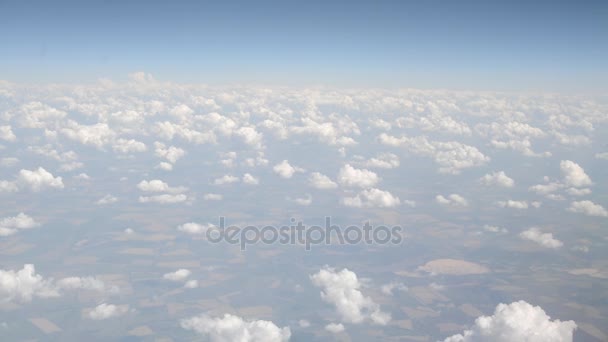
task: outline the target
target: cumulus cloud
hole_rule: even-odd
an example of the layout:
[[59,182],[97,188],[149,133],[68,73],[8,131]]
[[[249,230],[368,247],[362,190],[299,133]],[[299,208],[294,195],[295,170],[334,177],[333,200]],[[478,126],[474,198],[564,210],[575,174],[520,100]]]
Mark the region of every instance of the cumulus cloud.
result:
[[40,166],[37,170],[31,170],[21,169],[16,179],[15,184],[19,189],[28,189],[34,192],[39,192],[39,191],[51,188],[54,189],[63,189],[64,185],[61,177],[55,177],[49,172]]
[[163,275],[163,279],[179,282],[179,281],[183,281],[191,275],[191,271],[187,269],[180,269],[174,272],[167,273]]
[[401,203],[400,199],[396,196],[392,195],[390,192],[381,190],[374,188],[361,191],[360,193],[353,197],[344,197],[342,200],[342,204],[349,207],[382,207],[394,207],[400,205]]
[[189,189],[185,187],[171,187],[165,182],[161,180],[156,179],[151,181],[143,180],[137,185],[138,189],[145,192],[156,192],[177,193],[181,193]]
[[118,201],[118,198],[110,194],[106,194],[105,196],[100,199],[95,203],[98,205],[105,205],[115,203]]
[[338,333],[345,331],[345,328],[343,324],[339,323],[330,323],[325,326],[325,330],[327,331],[335,334]]
[[312,283],[316,286],[321,288],[321,298],[326,302],[334,305],[342,320],[349,323],[357,324],[369,321],[375,324],[385,325],[390,321],[391,317],[388,313],[381,311],[380,306],[369,297],[364,295],[361,291],[361,283],[356,274],[346,268],[340,271],[334,269],[329,267],[324,267],[316,273],[310,276]]
[[165,159],[172,164],[174,164],[186,154],[186,151],[180,148],[173,146],[168,147],[164,144],[159,142],[154,143],[155,148],[155,152],[156,156],[160,157]]
[[372,171],[365,169],[357,169],[353,167],[349,164],[345,164],[340,170],[338,176],[338,183],[344,186],[349,187],[356,187],[367,188],[372,187],[378,183],[380,179],[376,173]]
[[486,156],[475,147],[454,141],[447,142],[433,141],[428,140],[426,137],[422,136],[412,138],[404,136],[399,138],[383,133],[378,136],[378,141],[384,145],[402,147],[415,154],[432,157],[439,166],[439,173],[459,174],[464,169],[483,165],[491,159]]
[[564,183],[568,186],[575,187],[583,187],[592,185],[592,182],[589,176],[587,175],[582,167],[576,163],[569,160],[565,160],[560,162],[560,168],[564,179]]
[[16,233],[22,229],[29,229],[40,226],[40,223],[35,220],[31,217],[23,213],[20,213],[15,216],[11,217],[7,217],[0,219],[0,236],[7,236],[12,235]]
[[117,152],[124,154],[146,152],[147,148],[145,144],[139,141],[132,139],[126,139],[120,138],[113,144],[112,149]]
[[138,200],[141,203],[149,203],[168,204],[172,204],[185,202],[189,199],[187,195],[183,194],[175,194],[177,195],[169,194],[160,194],[162,195],[144,196],[140,196]]
[[380,153],[379,155],[366,161],[364,164],[367,167],[374,168],[389,169],[397,168],[400,164],[399,158],[395,154],[389,153]]
[[259,179],[248,173],[245,173],[242,178],[242,182],[245,184],[252,185],[258,185],[259,183]]
[[214,180],[213,183],[215,185],[221,185],[230,184],[234,183],[239,182],[240,179],[237,177],[230,175],[225,175],[221,177]]
[[304,170],[300,168],[292,166],[288,161],[289,160],[283,160],[281,163],[277,164],[273,167],[273,171],[281,177],[287,179],[291,178],[296,172],[303,172]]
[[88,290],[109,293],[117,293],[119,289],[113,286],[109,287],[102,281],[93,277],[68,277],[57,280],[51,279],[46,279],[41,275],[36,273],[34,264],[25,264],[21,270],[4,270],[0,269],[0,303],[13,302],[18,302],[25,303],[30,302],[35,298],[42,298],[59,297],[64,290]]
[[382,293],[386,295],[391,296],[393,295],[395,290],[402,291],[408,291],[408,287],[403,284],[404,283],[396,282],[390,282],[390,283],[382,285],[381,288]]
[[501,172],[496,172],[489,174],[484,175],[480,180],[482,184],[490,186],[493,185],[509,188],[513,187],[515,183],[514,180],[507,176],[504,171],[499,171]]
[[190,223],[185,223],[177,227],[178,231],[193,235],[202,235],[206,233],[209,228],[210,228],[214,226],[211,224],[200,224],[193,222],[188,222]]
[[207,314],[203,314],[182,320],[181,319],[180,324],[182,328],[193,331],[204,336],[212,342],[229,342],[233,341],[252,342],[282,342],[289,341],[291,335],[291,331],[289,327],[280,328],[271,321],[259,320],[246,320],[238,316],[227,314],[221,317],[213,317]]
[[608,217],[608,211],[602,206],[591,201],[587,200],[577,201],[572,202],[568,210],[575,213],[579,213],[591,216]]
[[553,237],[553,234],[549,233],[543,233],[539,228],[533,227],[524,231],[519,234],[520,238],[534,242],[544,247],[554,249],[562,247],[563,243]]
[[337,183],[333,182],[329,177],[318,172],[312,172],[309,178],[309,184],[315,188],[320,189],[333,189],[338,187]]
[[11,126],[5,125],[0,125],[0,139],[3,140],[7,141],[12,142],[16,140],[16,137],[12,130]]
[[529,207],[527,201],[508,200],[506,201],[499,201],[497,202],[498,206],[503,208],[524,209],[528,209]]
[[103,303],[89,310],[87,317],[93,320],[103,320],[116,317],[122,316],[129,311],[129,305],[117,305],[111,304]]
[[466,207],[469,205],[467,200],[463,197],[461,195],[455,194],[451,194],[446,197],[442,195],[437,195],[435,198],[436,202],[442,205],[450,206],[455,207]]
[[499,304],[496,308],[492,316],[481,316],[476,319],[474,326],[460,334],[454,335],[445,339],[444,342],[510,342],[517,341],[540,342],[573,342],[573,333],[577,326],[574,321],[568,321],[552,320],[541,307],[532,305],[524,301],[519,301],[508,304]]

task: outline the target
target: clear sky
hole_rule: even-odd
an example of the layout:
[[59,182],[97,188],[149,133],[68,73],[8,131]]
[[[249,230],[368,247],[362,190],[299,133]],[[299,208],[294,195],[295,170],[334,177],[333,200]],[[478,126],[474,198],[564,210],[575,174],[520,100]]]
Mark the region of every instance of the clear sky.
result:
[[315,1],[45,1],[0,1],[0,79],[22,82],[77,82],[94,80],[101,77],[122,78],[132,71],[147,71],[158,78],[183,82],[210,83],[336,84],[351,86],[494,89],[603,91],[608,89],[608,1]]

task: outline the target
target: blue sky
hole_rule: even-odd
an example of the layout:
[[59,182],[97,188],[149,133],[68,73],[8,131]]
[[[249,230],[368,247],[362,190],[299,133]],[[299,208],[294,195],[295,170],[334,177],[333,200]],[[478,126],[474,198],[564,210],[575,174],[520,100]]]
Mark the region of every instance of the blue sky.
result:
[[33,82],[80,82],[104,77],[119,78],[137,70],[149,72],[161,79],[201,83],[336,84],[350,86],[497,89],[522,89],[600,91],[608,88],[608,5],[600,1],[545,2],[493,1],[230,1],[215,2],[197,1],[92,1],[66,2],[0,1],[0,79]]

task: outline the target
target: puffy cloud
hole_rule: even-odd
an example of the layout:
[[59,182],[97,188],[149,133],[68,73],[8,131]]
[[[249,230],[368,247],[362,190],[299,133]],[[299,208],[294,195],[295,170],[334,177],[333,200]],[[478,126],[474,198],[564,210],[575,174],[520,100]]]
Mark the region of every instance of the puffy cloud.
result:
[[592,193],[591,189],[587,188],[580,188],[582,189],[576,188],[568,188],[566,191],[569,195],[574,196],[584,196],[588,195]]
[[572,212],[585,214],[586,215],[591,216],[608,217],[608,211],[602,206],[598,204],[592,203],[594,202],[587,200],[582,201],[576,201],[572,202],[568,210]]
[[554,249],[562,247],[563,243],[553,237],[553,234],[549,233],[543,233],[539,228],[533,227],[519,234],[520,238],[534,242],[544,247]]
[[144,152],[148,149],[145,144],[139,141],[132,139],[126,139],[120,138],[112,145],[112,149],[117,152],[124,154],[139,152]]
[[129,305],[116,305],[112,304],[102,303],[92,309],[88,312],[87,317],[93,320],[103,320],[116,317],[122,316],[129,311]]
[[213,184],[215,185],[219,185],[230,184],[235,183],[239,181],[239,178],[231,175],[225,175],[221,177],[214,180]]
[[167,204],[171,204],[185,202],[190,198],[184,194],[160,194],[162,195],[146,196],[140,196],[138,200],[141,203],[150,203]]
[[40,226],[40,223],[36,221],[31,217],[23,213],[19,213],[18,215],[11,217],[7,217],[0,219],[0,236],[5,236],[12,235],[16,233],[21,229],[29,229]]
[[309,178],[309,184],[315,188],[320,189],[333,189],[338,187],[337,183],[333,182],[329,177],[318,172],[312,172]]
[[367,167],[373,168],[392,169],[398,167],[400,164],[399,158],[395,154],[389,153],[382,153],[375,157],[368,160],[363,164]]
[[54,177],[51,173],[47,171],[44,168],[40,167],[34,171],[21,169],[17,177],[16,182],[19,188],[27,188],[32,191],[37,192],[48,188],[63,189],[64,185],[62,181],[62,177]]
[[151,181],[143,180],[137,185],[138,189],[145,192],[156,192],[177,193],[181,193],[189,189],[185,187],[171,187],[165,182],[161,180],[156,179]]
[[486,231],[494,233],[508,233],[508,230],[505,228],[500,227],[486,224],[486,225],[483,226],[483,229]]
[[287,179],[291,178],[296,172],[303,172],[304,170],[300,168],[296,167],[293,166],[289,164],[288,160],[283,160],[281,163],[277,164],[273,167],[273,171],[281,177]]
[[378,183],[380,179],[375,172],[365,169],[357,169],[353,167],[349,164],[345,164],[340,170],[337,178],[339,183],[344,186],[351,187],[356,187],[367,188],[372,187]]
[[212,342],[230,342],[234,341],[251,342],[280,342],[289,341],[291,334],[290,328],[286,327],[280,328],[271,321],[259,320],[246,320],[238,316],[227,314],[221,317],[213,317],[206,314],[201,315],[181,320],[180,324],[182,328],[194,331],[206,337]]
[[506,201],[499,201],[497,202],[498,206],[505,208],[522,209],[528,209],[529,205],[526,201],[508,200]]
[[483,316],[476,318],[474,326],[470,329],[466,330],[461,334],[454,335],[445,339],[444,342],[510,342],[517,341],[540,342],[573,342],[573,333],[577,326],[574,321],[568,321],[552,320],[541,307],[532,305],[524,301],[519,301],[508,304],[499,304],[496,308],[492,316]]
[[29,302],[36,298],[42,298],[57,297],[61,295],[63,290],[89,290],[101,292],[117,293],[119,288],[113,287],[107,287],[102,281],[92,277],[71,277],[63,278],[55,282],[53,279],[44,279],[44,277],[36,273],[34,265],[30,264],[25,264],[22,269],[17,271],[0,269],[0,303],[5,302]]
[[198,280],[189,280],[184,283],[184,288],[192,289],[197,288],[198,288],[199,284]]
[[340,323],[330,323],[325,326],[325,330],[332,333],[336,334],[337,333],[343,332],[345,329],[344,325]]
[[0,139],[3,140],[7,141],[12,142],[16,140],[16,137],[12,130],[11,126],[5,125],[1,125],[0,128]]
[[394,207],[400,205],[401,203],[400,199],[396,196],[392,195],[390,192],[381,190],[375,188],[371,188],[362,191],[354,197],[346,197],[342,199],[342,204],[346,206],[353,207]]
[[60,296],[58,291],[51,281],[46,280],[40,275],[35,273],[35,267],[31,264],[25,264],[22,269],[17,271],[0,269],[0,302],[10,302],[14,301],[23,302],[30,302],[33,298],[38,297],[42,298],[55,297]]
[[158,142],[154,142],[155,150],[155,155],[161,158],[168,160],[171,164],[175,164],[175,162],[183,157],[187,153],[183,149],[173,146],[166,147],[165,144]]
[[107,194],[96,202],[97,205],[105,205],[115,203],[118,201],[118,198],[110,194]]
[[392,283],[385,284],[381,286],[381,291],[386,295],[392,296],[394,294],[394,290],[404,291],[408,291],[408,287],[403,284],[404,283],[396,282],[390,282]]
[[315,286],[322,288],[321,297],[324,301],[335,306],[338,313],[343,321],[356,324],[366,321],[370,321],[375,324],[386,325],[391,319],[390,314],[381,311],[380,306],[369,297],[365,296],[361,291],[361,284],[356,274],[346,268],[340,271],[334,269],[326,266],[314,274],[310,276],[311,280]]
[[447,142],[433,141],[429,141],[425,136],[410,138],[405,136],[400,138],[394,137],[383,133],[378,136],[378,141],[383,144],[391,146],[400,146],[405,148],[413,153],[426,156],[433,157],[435,161],[439,166],[439,173],[459,174],[464,169],[479,166],[486,163],[491,159],[482,153],[475,147],[454,141]]
[[45,128],[50,124],[64,118],[67,114],[66,112],[59,110],[41,102],[36,101],[21,105],[18,111],[18,121],[21,127],[32,128]]
[[208,194],[204,194],[203,197],[204,200],[209,200],[218,201],[223,199],[223,197],[221,194],[207,193]]
[[469,205],[467,200],[463,197],[461,195],[455,194],[451,194],[446,197],[442,195],[437,195],[435,198],[436,202],[442,205],[450,206],[455,207],[466,207]]
[[206,233],[209,228],[213,227],[213,225],[209,224],[204,225],[193,222],[189,222],[178,226],[179,231],[194,235],[202,235]]
[[501,172],[496,172],[489,174],[484,175],[480,180],[481,183],[488,186],[493,185],[510,188],[514,186],[514,180],[507,176],[504,171],[499,171]]
[[101,148],[112,141],[116,134],[106,123],[99,123],[92,125],[82,125],[70,119],[65,126],[59,130],[68,138],[79,142],[84,145],[90,145],[97,148]]
[[259,179],[255,177],[248,173],[245,173],[242,178],[242,182],[245,184],[254,185],[258,185],[259,183]]
[[576,163],[569,160],[565,160],[560,162],[560,167],[562,174],[564,178],[564,182],[567,186],[578,187],[583,187],[592,185],[592,181],[581,166]]
[[180,269],[176,271],[164,274],[163,277],[164,279],[172,281],[183,281],[191,275],[191,271],[187,269]]

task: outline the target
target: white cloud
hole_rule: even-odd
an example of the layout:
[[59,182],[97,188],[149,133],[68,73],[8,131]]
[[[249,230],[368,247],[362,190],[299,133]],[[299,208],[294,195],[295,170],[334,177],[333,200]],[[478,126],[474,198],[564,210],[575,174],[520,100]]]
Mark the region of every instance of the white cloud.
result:
[[248,173],[245,173],[242,178],[242,182],[245,184],[254,185],[258,185],[259,183],[259,179],[255,177]]
[[199,283],[198,280],[189,280],[185,282],[184,287],[185,288],[192,289],[197,288],[199,287]]
[[164,158],[172,164],[174,164],[186,154],[185,150],[174,146],[169,146],[167,148],[165,144],[158,142],[154,142],[155,149],[155,153],[157,157]]
[[380,143],[391,146],[401,146],[416,154],[432,157],[439,166],[439,173],[459,174],[464,169],[483,165],[491,159],[486,156],[475,147],[454,141],[447,142],[433,141],[429,141],[426,137],[422,136],[411,138],[405,136],[400,138],[395,137],[382,133],[378,138]]
[[529,229],[520,233],[519,235],[522,239],[531,241],[536,243],[544,247],[548,248],[552,248],[554,249],[559,248],[564,245],[562,242],[554,238],[552,233],[544,233],[537,228],[533,227]]
[[221,194],[207,193],[203,195],[203,199],[205,200],[209,200],[218,201],[223,199],[223,197]]
[[213,184],[216,185],[232,184],[233,183],[239,182],[239,178],[231,175],[225,175],[221,177],[214,180]]
[[515,183],[514,180],[507,176],[504,171],[499,171],[501,172],[496,172],[489,174],[484,175],[480,180],[481,183],[488,186],[495,185],[502,187],[510,188],[514,186]]
[[160,169],[166,171],[171,171],[173,169],[173,165],[171,163],[165,162],[161,162],[154,168]]
[[36,298],[42,298],[57,297],[61,295],[63,290],[88,290],[106,293],[117,293],[119,288],[113,287],[107,287],[104,282],[96,278],[90,277],[69,277],[63,278],[55,282],[53,279],[44,279],[44,277],[36,273],[34,265],[30,264],[25,264],[22,269],[17,271],[0,269],[0,303],[7,302],[29,302]]
[[304,206],[310,206],[308,205],[312,204],[312,197],[310,194],[306,194],[305,197],[296,198],[292,200],[295,203]]
[[164,274],[163,278],[167,280],[174,281],[178,282],[183,281],[191,275],[191,271],[187,269],[180,269],[176,271]]
[[96,202],[97,205],[105,205],[115,203],[118,201],[118,198],[110,194],[107,194]]
[[112,147],[114,151],[124,154],[139,152],[144,152],[148,149],[145,144],[139,141],[132,139],[126,139],[120,138],[114,143]]
[[564,178],[564,182],[567,186],[576,187],[583,187],[592,185],[592,181],[581,166],[576,163],[569,160],[565,160],[560,162],[560,167],[562,174]]
[[138,200],[141,203],[149,203],[168,204],[179,203],[184,202],[188,200],[188,196],[181,194],[171,195],[173,194],[160,194],[162,195],[146,196],[140,196]]
[[345,322],[357,324],[366,321],[370,321],[375,324],[386,325],[391,319],[390,314],[381,311],[380,306],[369,297],[365,296],[361,291],[361,283],[355,273],[347,269],[339,271],[329,267],[325,267],[309,277],[315,286],[322,288],[321,297],[324,301],[335,306],[340,317]]
[[223,317],[212,317],[206,314],[201,315],[181,320],[180,323],[181,327],[188,330],[192,330],[208,338],[212,342],[230,342],[234,341],[247,342],[282,342],[289,341],[291,336],[291,332],[289,327],[280,328],[271,321],[259,320],[246,320],[240,317],[226,313]]
[[505,228],[500,227],[492,225],[484,225],[483,228],[486,231],[494,233],[508,233],[508,230]]
[[376,157],[372,158],[366,161],[364,164],[367,167],[373,168],[392,169],[398,167],[400,164],[399,158],[395,154],[389,153],[381,153]]
[[36,221],[31,217],[23,213],[20,213],[15,216],[11,217],[7,217],[0,219],[0,236],[7,236],[12,235],[16,233],[21,229],[29,229],[40,226],[40,223]]
[[309,178],[309,184],[315,188],[320,189],[333,189],[338,187],[337,183],[333,182],[329,177],[318,172],[312,172]]
[[12,127],[7,125],[4,125],[0,126],[0,139],[7,141],[12,142],[16,140],[16,137],[11,128]]
[[87,317],[93,320],[103,320],[111,318],[123,316],[125,314],[129,311],[129,305],[116,305],[112,304],[102,303],[92,309],[88,312]]
[[356,187],[367,188],[372,187],[378,183],[380,179],[375,172],[365,169],[357,169],[346,163],[340,170],[337,178],[339,183],[344,186],[351,187]]
[[325,326],[325,330],[332,333],[336,334],[337,333],[343,332],[345,329],[344,325],[340,323],[330,323]]
[[404,283],[396,282],[390,282],[390,283],[382,285],[381,288],[382,293],[386,295],[391,296],[394,294],[394,290],[404,291],[408,291],[408,287],[403,284]]
[[30,302],[33,298],[38,297],[42,298],[55,297],[60,296],[58,291],[51,281],[45,279],[40,275],[35,273],[35,267],[31,264],[25,264],[22,269],[17,271],[0,269],[0,302],[10,302],[14,301],[21,302]]
[[189,189],[185,187],[171,187],[165,182],[161,180],[156,179],[151,181],[142,180],[137,186],[138,189],[145,192],[158,192],[177,193],[181,193]]
[[584,196],[588,195],[592,193],[591,189],[587,188],[569,188],[565,191],[570,195],[573,196]]
[[207,225],[199,224],[194,222],[190,222],[178,226],[178,231],[194,235],[202,235],[206,233],[209,228],[213,227],[213,225],[211,224],[205,224]]
[[516,341],[539,342],[573,342],[573,332],[577,327],[574,321],[568,321],[552,320],[541,307],[532,305],[524,301],[519,301],[508,304],[499,304],[496,308],[492,316],[483,316],[476,318],[474,326],[470,329],[466,330],[461,334],[454,335],[444,340],[444,342],[512,342]]
[[17,176],[16,183],[19,188],[27,188],[32,191],[37,192],[49,188],[59,189],[63,189],[64,185],[62,181],[62,177],[54,177],[52,174],[41,167],[33,171],[22,169]]
[[467,207],[469,204],[467,200],[463,197],[461,195],[455,194],[451,194],[446,197],[442,195],[438,195],[434,198],[438,204],[455,207]]
[[361,191],[360,193],[353,197],[344,197],[342,200],[342,204],[349,207],[394,207],[400,205],[401,203],[400,199],[396,196],[392,195],[390,192],[381,190],[374,188]]
[[608,217],[608,211],[602,206],[598,204],[592,203],[594,202],[587,200],[582,201],[576,201],[572,202],[568,210],[572,212],[584,214],[590,216]]
[[296,167],[293,166],[289,164],[288,160],[283,160],[281,163],[277,164],[273,167],[273,171],[281,177],[287,179],[291,178],[296,172],[303,172],[304,170],[300,168]]
[[506,201],[498,201],[497,203],[499,207],[507,208],[520,209],[528,209],[529,205],[526,201],[508,200]]

